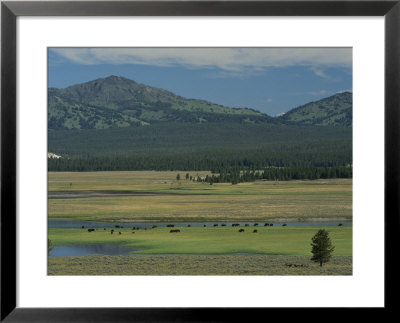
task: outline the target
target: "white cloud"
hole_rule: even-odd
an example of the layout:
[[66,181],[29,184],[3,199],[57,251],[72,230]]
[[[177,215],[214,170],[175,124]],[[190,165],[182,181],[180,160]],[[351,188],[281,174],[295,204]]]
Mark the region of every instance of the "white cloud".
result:
[[74,63],[85,65],[104,64],[137,64],[159,66],[185,66],[189,68],[216,68],[233,73],[239,73],[245,71],[258,72],[270,67],[303,66],[310,66],[317,75],[323,76],[323,67],[352,67],[352,48],[346,48],[52,48],[51,51]]

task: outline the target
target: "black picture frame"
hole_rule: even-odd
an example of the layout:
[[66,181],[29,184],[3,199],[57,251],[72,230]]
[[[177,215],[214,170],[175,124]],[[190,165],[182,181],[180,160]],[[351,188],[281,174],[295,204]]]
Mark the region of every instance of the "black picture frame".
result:
[[[385,306],[382,310],[396,309],[396,297],[393,291],[399,284],[399,275],[391,272],[398,252],[398,244],[395,239],[399,233],[399,207],[400,203],[399,182],[400,149],[399,145],[400,97],[400,0],[360,1],[262,1],[75,1],[71,2],[65,1],[2,1],[1,6],[1,286],[1,322],[166,322],[239,321],[241,317],[251,315],[246,321],[256,321],[258,316],[262,318],[266,310],[284,312],[287,320],[288,309],[246,308],[84,308],[20,308],[16,306],[17,295],[16,266],[16,209],[17,205],[16,156],[16,40],[17,35],[16,20],[18,16],[384,16],[385,22],[385,189]],[[334,309],[327,308],[332,314]]]

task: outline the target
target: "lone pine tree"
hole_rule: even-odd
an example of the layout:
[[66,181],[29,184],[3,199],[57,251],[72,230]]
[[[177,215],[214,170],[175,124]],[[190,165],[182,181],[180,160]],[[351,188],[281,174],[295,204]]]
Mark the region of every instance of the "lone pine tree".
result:
[[319,262],[320,266],[329,261],[332,255],[331,255],[335,248],[332,244],[329,235],[328,231],[324,229],[320,229],[314,236],[312,239],[312,243],[311,244],[312,248],[311,253],[312,251],[313,257],[310,259],[315,262]]

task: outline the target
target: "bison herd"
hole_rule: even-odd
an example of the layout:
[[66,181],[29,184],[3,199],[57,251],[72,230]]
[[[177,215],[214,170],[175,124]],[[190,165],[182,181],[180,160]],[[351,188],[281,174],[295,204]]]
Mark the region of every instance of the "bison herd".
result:
[[[181,231],[178,229],[172,229],[168,232],[173,233],[178,233]],[[231,223],[232,227],[237,227],[241,225],[238,223]],[[172,228],[176,226],[173,224],[167,224],[166,227],[168,228]],[[93,232],[97,229],[91,228],[87,229],[88,232]],[[271,223],[265,223],[264,226],[273,226],[273,224]],[[132,230],[139,230],[141,228],[137,227],[132,227]],[[123,226],[117,225],[115,225],[115,228],[123,228]],[[239,232],[244,232],[246,231],[242,228],[237,231]],[[159,226],[155,225],[152,225],[152,229],[156,228]],[[114,234],[114,229],[111,229],[110,234]],[[255,229],[251,232],[256,233],[259,231]],[[259,224],[254,222],[253,226],[258,226]],[[216,227],[220,225],[218,224],[213,224],[213,227]],[[244,224],[245,227],[249,227],[251,225],[247,224]],[[287,226],[287,224],[283,222],[282,226]],[[123,233],[120,231],[118,231],[118,234],[120,235]],[[226,226],[225,222],[224,224],[219,224],[222,226]],[[189,225],[188,223],[187,227],[191,227],[190,223]],[[204,228],[208,225],[204,224]],[[337,225],[342,226],[342,223]],[[133,231],[132,234],[136,233]],[[83,230],[84,226],[82,226]],[[103,229],[106,230],[106,228]],[[146,227],[145,230],[147,229]]]

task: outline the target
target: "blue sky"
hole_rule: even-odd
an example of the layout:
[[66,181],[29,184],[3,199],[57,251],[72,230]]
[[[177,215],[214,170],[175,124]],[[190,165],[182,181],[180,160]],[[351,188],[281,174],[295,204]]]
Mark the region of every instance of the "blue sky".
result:
[[126,77],[140,83],[165,89],[187,98],[201,99],[231,107],[246,107],[255,109],[274,116],[311,101],[315,101],[342,91],[352,91],[352,48],[48,48],[48,86],[61,88],[113,75]]

